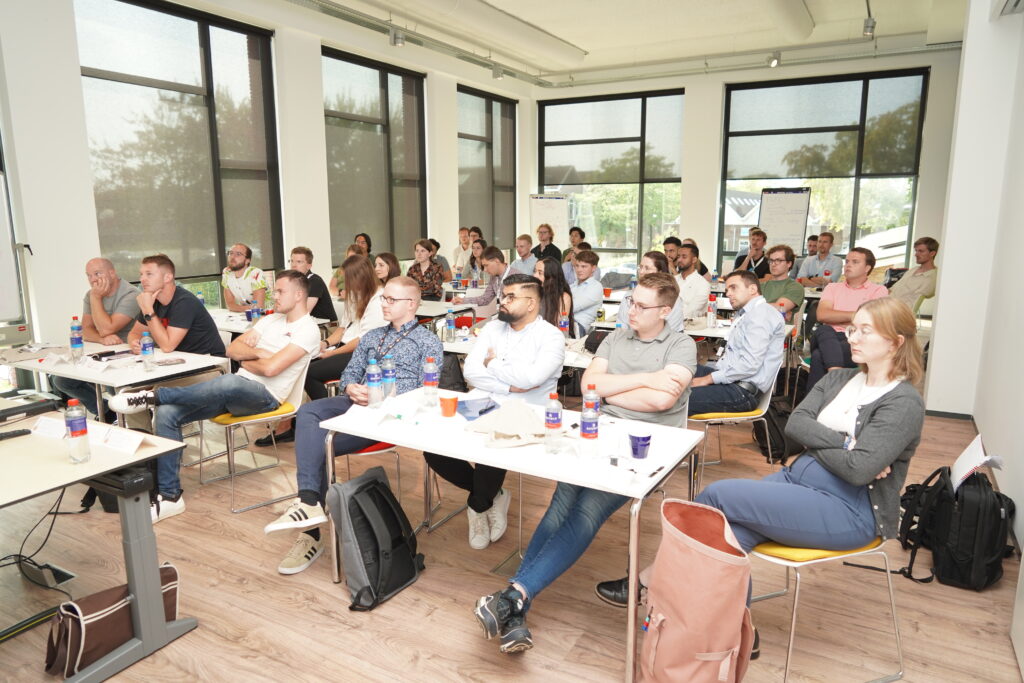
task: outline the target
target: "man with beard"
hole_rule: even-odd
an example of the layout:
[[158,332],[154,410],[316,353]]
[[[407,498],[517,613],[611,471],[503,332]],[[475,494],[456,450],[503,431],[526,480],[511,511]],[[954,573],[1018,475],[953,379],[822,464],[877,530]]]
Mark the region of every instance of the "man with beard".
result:
[[255,266],[251,266],[252,252],[251,248],[241,243],[233,244],[227,253],[227,266],[222,273],[222,285],[225,308],[231,311],[242,312],[249,308],[255,302],[261,310],[265,307],[267,284],[264,272]]

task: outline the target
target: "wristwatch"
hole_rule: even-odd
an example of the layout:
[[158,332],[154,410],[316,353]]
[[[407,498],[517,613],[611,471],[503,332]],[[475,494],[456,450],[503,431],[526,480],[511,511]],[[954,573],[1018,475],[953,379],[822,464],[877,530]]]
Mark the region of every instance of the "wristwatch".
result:
[[143,315],[145,323],[149,323],[154,316],[151,314],[145,314]]

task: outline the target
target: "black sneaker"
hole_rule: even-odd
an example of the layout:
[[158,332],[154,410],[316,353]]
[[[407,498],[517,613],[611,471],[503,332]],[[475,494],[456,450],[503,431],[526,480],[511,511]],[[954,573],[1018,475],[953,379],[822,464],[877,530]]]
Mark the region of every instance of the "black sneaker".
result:
[[754,627],[754,634],[751,653],[749,659],[752,661],[758,659],[760,655],[760,650],[759,635],[758,630]]
[[[598,583],[595,587],[595,591],[598,597],[605,602],[611,605],[624,608],[628,607],[628,576],[621,579],[606,581]],[[642,584],[638,584],[638,601],[640,598],[640,593],[644,587]]]
[[479,598],[475,607],[474,613],[484,630],[485,637],[489,639],[504,632],[507,624],[512,616],[522,614],[525,602],[520,592],[509,586],[501,591]]
[[509,654],[523,652],[533,647],[532,635],[525,622],[525,614],[518,613],[509,617],[500,635],[500,651]]

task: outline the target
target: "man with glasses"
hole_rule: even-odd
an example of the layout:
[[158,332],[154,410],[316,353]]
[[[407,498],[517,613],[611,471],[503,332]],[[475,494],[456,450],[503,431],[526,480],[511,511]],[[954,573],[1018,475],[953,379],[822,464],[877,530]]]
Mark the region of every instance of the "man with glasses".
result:
[[[671,331],[665,323],[679,295],[675,279],[667,273],[643,274],[633,292],[628,315],[629,327],[616,330],[603,341],[582,379],[584,384],[594,384],[604,403],[603,411],[612,417],[644,421],[677,427],[685,425],[689,383],[696,366],[696,346],[688,335]],[[475,614],[489,638],[500,636],[500,651],[508,653],[521,652],[532,647],[532,636],[525,622],[526,614],[539,593],[571,567],[581,557],[607,518],[628,500],[624,496],[560,482],[556,487],[547,511],[534,533],[518,570],[504,589],[478,599]]]
[[267,285],[264,273],[261,269],[251,265],[252,251],[246,244],[236,243],[227,252],[227,266],[222,273],[222,285],[225,308],[231,311],[242,312],[250,308],[254,302],[261,309],[265,308]]
[[762,295],[759,278],[750,270],[736,270],[726,276],[726,294],[735,312],[734,322],[723,355],[715,365],[699,365],[690,386],[689,415],[717,412],[745,412],[755,409],[763,392],[770,390],[782,361],[785,326],[783,318],[775,307],[767,303]]
[[857,309],[867,301],[888,296],[889,292],[883,285],[870,282],[868,278],[876,262],[872,251],[862,247],[854,247],[847,255],[844,267],[845,282],[828,284],[823,291],[816,315],[819,325],[811,336],[811,359],[807,385],[807,392],[830,370],[845,367],[854,367],[846,329],[852,322]]
[[554,258],[557,262],[561,262],[562,258],[562,253],[560,249],[553,244],[554,232],[552,227],[548,223],[543,223],[537,227],[538,244],[533,248],[531,253],[539,260],[547,257]]
[[[277,519],[265,527],[265,533],[287,530],[300,530],[291,549],[278,567],[279,573],[288,575],[302,572],[323,552],[324,543],[319,526],[327,522],[324,506],[327,488],[324,460],[324,444],[327,432],[319,426],[321,421],[346,413],[354,404],[368,405],[368,391],[364,382],[366,365],[372,357],[380,362],[388,353],[394,358],[396,369],[396,393],[402,394],[422,386],[422,367],[427,357],[442,358],[443,350],[440,340],[417,322],[415,312],[420,303],[419,285],[409,277],[399,276],[387,281],[381,300],[383,316],[390,324],[373,329],[362,336],[339,382],[339,395],[306,403],[299,409],[296,421],[295,449],[299,498]],[[377,440],[336,433],[333,444],[335,454],[351,453],[374,444]]]
[[792,312],[802,304],[805,292],[803,287],[788,275],[793,267],[794,251],[787,245],[778,245],[768,250],[769,275],[761,284],[762,293],[766,301],[782,312],[788,322],[792,317]]
[[[541,283],[536,277],[517,273],[505,277],[497,319],[485,325],[464,363],[464,377],[475,388],[500,397],[513,396],[542,406],[550,393],[556,391],[564,360],[565,342],[560,331],[540,316]],[[469,545],[475,549],[483,549],[500,539],[507,527],[506,517],[510,499],[510,493],[502,487],[506,470],[430,453],[423,454],[431,468],[446,480],[468,492]]]
[[576,280],[569,286],[573,299],[574,318],[578,327],[578,336],[586,335],[597,317],[597,313],[603,302],[603,287],[595,275],[599,261],[599,256],[591,250],[583,250],[576,254],[573,264]]

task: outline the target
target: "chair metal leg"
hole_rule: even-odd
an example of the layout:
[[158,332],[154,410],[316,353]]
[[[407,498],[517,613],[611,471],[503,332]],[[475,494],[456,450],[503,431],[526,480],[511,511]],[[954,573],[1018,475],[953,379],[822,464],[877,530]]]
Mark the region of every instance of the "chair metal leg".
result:
[[[465,510],[469,506],[464,504],[435,523],[432,520],[433,514],[441,508],[440,491],[436,476],[424,459],[424,518],[416,530],[416,534],[425,529],[429,534]],[[438,502],[434,505],[431,485],[431,477],[438,492]]]
[[751,603],[759,602],[760,601],[782,596],[788,594],[790,582],[790,567],[786,566],[786,578],[785,587],[780,590],[751,597]]
[[790,669],[794,641],[795,639],[795,630],[800,593],[801,579],[799,568],[794,568],[795,578],[794,597],[792,610],[790,631],[787,652],[784,676],[784,683],[788,680]]
[[877,683],[893,681],[902,679],[904,671],[904,666],[901,637],[899,630],[895,599],[893,586],[892,575],[888,556],[883,550],[876,553],[881,555],[884,563],[887,586],[889,592],[890,606],[893,621],[893,625],[899,668],[897,673],[876,680],[872,683]]

